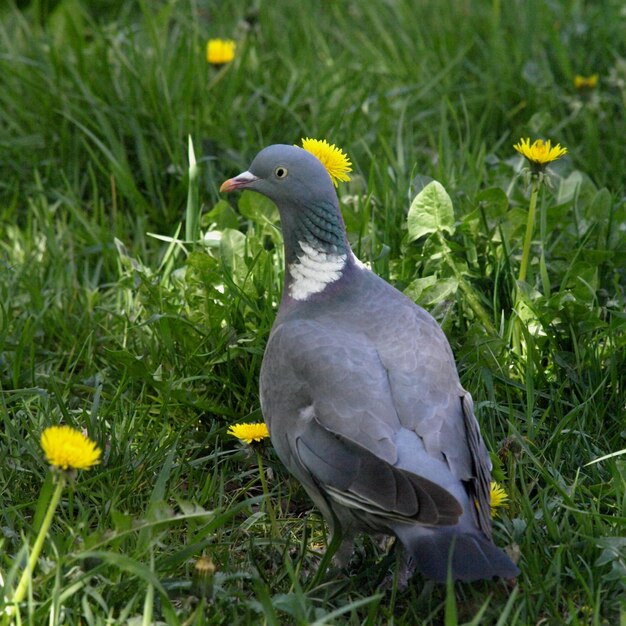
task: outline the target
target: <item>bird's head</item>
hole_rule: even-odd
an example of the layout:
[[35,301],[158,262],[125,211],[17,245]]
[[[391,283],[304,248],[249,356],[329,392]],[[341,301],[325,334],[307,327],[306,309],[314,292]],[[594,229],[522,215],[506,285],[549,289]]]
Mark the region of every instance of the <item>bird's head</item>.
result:
[[265,148],[256,155],[248,170],[224,182],[220,188],[220,192],[228,192],[240,189],[248,189],[261,193],[275,202],[279,208],[306,206],[312,200],[330,202],[336,206],[337,202],[336,192],[329,174],[320,160],[305,149],[295,146],[276,144]]
[[305,149],[294,146],[277,144],[269,146],[258,153],[247,170],[223,183],[220,190],[228,191],[249,189],[265,195],[277,205],[280,215],[287,266],[285,291],[300,301],[324,290],[326,285],[336,281],[342,276],[344,269],[353,263],[351,252],[331,175],[319,158]]

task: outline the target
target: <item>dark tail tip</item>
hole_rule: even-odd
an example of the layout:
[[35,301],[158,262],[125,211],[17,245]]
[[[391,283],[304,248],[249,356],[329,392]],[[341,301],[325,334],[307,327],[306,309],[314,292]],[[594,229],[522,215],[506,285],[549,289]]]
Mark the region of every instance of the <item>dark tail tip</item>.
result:
[[456,534],[450,529],[438,529],[426,535],[421,535],[410,542],[409,550],[417,569],[425,576],[437,582],[446,582],[449,564],[453,580],[470,581],[500,577],[507,579],[516,577],[519,573],[519,569],[503,551],[481,535],[472,533]]

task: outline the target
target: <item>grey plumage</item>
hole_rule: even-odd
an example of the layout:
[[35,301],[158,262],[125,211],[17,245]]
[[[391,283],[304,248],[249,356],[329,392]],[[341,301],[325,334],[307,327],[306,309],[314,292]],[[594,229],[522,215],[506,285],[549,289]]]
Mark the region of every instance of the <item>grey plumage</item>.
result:
[[349,555],[355,534],[361,531],[397,535],[421,573],[439,582],[446,579],[450,550],[453,579],[470,580],[499,576],[509,578],[518,574],[516,566],[492,542],[489,510],[490,460],[473,412],[472,398],[461,386],[449,344],[437,323],[429,314],[361,264],[350,250],[331,178],[317,158],[300,148],[278,144],[260,151],[247,171],[221,185],[224,191],[242,188],[256,190],[273,200],[278,206],[284,235],[286,266],[283,298],[264,355],[260,384],[262,410],[275,448],[284,465],[297,477],[325,517],[333,534],[342,533],[341,556]]

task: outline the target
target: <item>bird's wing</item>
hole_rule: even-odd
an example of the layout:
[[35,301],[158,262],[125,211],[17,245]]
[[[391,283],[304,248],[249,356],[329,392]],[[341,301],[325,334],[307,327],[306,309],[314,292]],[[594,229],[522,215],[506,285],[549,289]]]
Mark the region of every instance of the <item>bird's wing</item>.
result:
[[398,458],[394,440],[396,432],[400,426],[391,395],[387,373],[380,361],[375,347],[364,338],[339,327],[320,323],[316,321],[298,319],[283,323],[274,328],[266,348],[261,374],[261,398],[263,411],[271,426],[276,419],[288,420],[289,429],[312,415],[327,429],[348,438],[393,465]]
[[261,376],[262,409],[269,423],[272,440],[285,464],[298,475],[305,470],[328,495],[345,506],[367,511],[390,521],[411,521],[436,525],[455,524],[462,512],[461,504],[449,491],[429,479],[395,466],[397,459],[395,438],[400,426],[393,402],[387,372],[378,357],[376,349],[367,339],[339,328],[328,327],[311,320],[298,320],[285,323],[275,328],[268,343]]
[[417,434],[429,455],[445,462],[458,480],[462,481],[470,501],[476,505],[472,513],[479,527],[487,536],[491,536],[490,508],[490,479],[491,461],[474,414],[472,397],[460,384],[453,355],[446,337],[436,321],[425,311],[404,298],[398,298],[386,313],[394,320],[393,325],[397,330],[386,334],[376,344],[381,361],[387,372],[391,397],[399,419],[404,428]]
[[390,524],[397,522],[405,523],[410,522],[436,526],[455,525],[464,510],[452,494],[434,482],[396,467],[381,459],[365,448],[326,428],[313,417],[304,423],[295,439],[297,457],[329,497],[344,506],[366,512]]
[[473,402],[470,394],[466,392],[461,400],[469,450],[472,464],[472,478],[465,483],[471,500],[476,504],[475,515],[479,527],[488,538],[492,536],[490,500],[491,472],[491,463],[487,449],[480,432],[479,426],[473,411]]

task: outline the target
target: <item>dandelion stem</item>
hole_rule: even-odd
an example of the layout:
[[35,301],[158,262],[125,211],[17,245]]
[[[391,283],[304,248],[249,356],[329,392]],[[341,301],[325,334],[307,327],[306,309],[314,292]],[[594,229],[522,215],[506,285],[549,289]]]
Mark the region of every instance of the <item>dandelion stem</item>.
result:
[[519,284],[526,280],[535,221],[538,195],[542,179],[541,174],[534,173],[531,179],[531,190],[525,236],[523,244],[522,257],[521,261],[514,307],[517,312],[517,316],[513,319],[512,337],[512,345],[514,353],[521,357],[522,349],[520,326],[523,320],[519,317],[522,294]]
[[523,246],[522,257],[518,281],[523,282],[526,280],[527,271],[529,262],[530,250],[534,228],[535,219],[538,195],[540,184],[539,176],[533,175],[527,220],[526,231]]
[[47,510],[31,552],[28,562],[14,593],[11,603],[15,605],[23,600],[27,590],[31,577],[40,554],[48,531],[61,496],[66,481],[65,476],[61,473],[58,478],[57,484],[50,501]]
[[257,449],[256,451],[260,477],[264,498],[266,510],[269,517],[273,537],[278,537],[278,532],[276,519],[274,509],[272,505],[266,480],[265,475],[261,452]]

